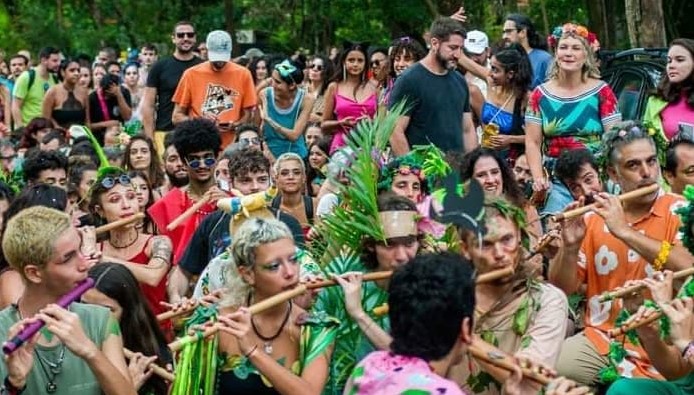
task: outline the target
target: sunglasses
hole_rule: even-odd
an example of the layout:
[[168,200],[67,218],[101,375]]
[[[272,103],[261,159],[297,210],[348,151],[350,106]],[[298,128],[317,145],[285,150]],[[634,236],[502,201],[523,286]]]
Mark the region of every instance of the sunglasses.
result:
[[109,189],[113,188],[116,184],[120,184],[124,186],[128,186],[131,185],[131,180],[129,176],[125,174],[121,174],[120,176],[116,177],[112,176],[108,176],[103,178],[100,183],[102,187],[108,190]]
[[216,158],[212,157],[207,157],[203,158],[192,158],[194,159],[187,158],[186,161],[188,165],[189,166],[193,169],[197,169],[204,163],[205,167],[210,168],[215,165],[216,161]]
[[405,37],[398,38],[397,41],[398,42],[403,44],[407,44],[413,41],[413,39],[412,38],[408,36],[403,36]]
[[324,67],[320,64],[315,64],[310,67],[309,68],[316,71],[322,71]]
[[257,137],[253,137],[251,138],[244,138],[240,139],[240,142],[250,145],[259,145],[260,143],[260,139]]
[[379,60],[375,60],[370,62],[372,68],[373,67],[379,67],[381,63],[381,61]]
[[195,32],[177,32],[176,35],[176,37],[180,39],[181,38],[187,37],[188,38],[193,38],[197,35],[196,34]]

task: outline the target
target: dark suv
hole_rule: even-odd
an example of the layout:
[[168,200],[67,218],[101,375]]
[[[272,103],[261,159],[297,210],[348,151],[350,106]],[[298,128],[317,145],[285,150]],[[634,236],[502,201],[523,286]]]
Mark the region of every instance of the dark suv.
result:
[[600,57],[602,65],[601,70],[602,79],[610,85],[618,100],[618,106],[624,120],[641,120],[644,113],[649,95],[655,90],[665,69],[667,61],[667,48],[645,49],[638,48],[616,52],[601,51]]

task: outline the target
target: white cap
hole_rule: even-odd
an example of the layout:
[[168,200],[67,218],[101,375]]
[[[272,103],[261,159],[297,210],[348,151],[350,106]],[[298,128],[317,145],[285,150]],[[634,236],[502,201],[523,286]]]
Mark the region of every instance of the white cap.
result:
[[466,51],[473,54],[478,55],[482,53],[488,48],[489,44],[488,36],[484,32],[477,30],[467,32],[467,34],[464,43],[464,47]]
[[226,31],[216,30],[208,34],[206,42],[208,53],[208,60],[212,62],[223,61],[227,62],[231,60],[232,44],[232,40],[230,35]]

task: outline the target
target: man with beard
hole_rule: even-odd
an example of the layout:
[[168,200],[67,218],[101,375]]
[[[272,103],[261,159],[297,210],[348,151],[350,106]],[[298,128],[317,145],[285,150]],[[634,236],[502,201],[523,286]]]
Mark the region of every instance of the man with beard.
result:
[[28,124],[34,118],[42,116],[42,105],[44,96],[50,88],[59,82],[56,76],[60,63],[60,50],[52,47],[45,47],[39,52],[40,63],[38,66],[28,70],[20,75],[16,80],[13,92],[12,109],[12,114],[15,128]]
[[[216,200],[228,196],[225,192],[220,190],[215,184],[213,173],[217,155],[220,149],[220,141],[218,132],[213,122],[203,119],[193,119],[179,124],[174,131],[173,144],[183,161],[188,175],[189,182],[187,186],[173,189],[149,208],[148,212],[161,234],[166,235],[171,239],[174,251],[174,264],[178,262],[200,222],[209,214],[216,210]],[[167,227],[170,223],[194,204],[203,198],[208,201],[179,226],[168,232]]]
[[413,145],[426,145],[432,143],[445,152],[451,151],[468,152],[475,148],[478,143],[471,112],[468,86],[463,76],[454,71],[464,45],[465,33],[462,23],[447,17],[438,17],[431,26],[431,46],[429,52],[421,61],[407,69],[396,81],[389,100],[390,110],[401,102],[406,101],[405,113],[398,121],[391,138],[391,144],[394,155],[405,155]]
[[236,126],[249,121],[252,111],[258,102],[252,75],[248,69],[231,62],[232,43],[231,36],[225,31],[218,30],[210,32],[206,41],[209,61],[198,65],[186,70],[182,76],[172,100],[175,104],[172,120],[175,124],[194,117],[204,117],[215,121],[220,133],[223,149],[234,140]]
[[665,163],[663,167],[663,175],[671,189],[673,193],[682,195],[687,185],[694,185],[694,136],[691,131],[680,131],[670,142],[667,148],[665,158]]
[[157,151],[160,156],[164,151],[163,143],[165,135],[173,129],[172,116],[174,105],[171,100],[184,70],[203,62],[192,53],[196,42],[196,33],[193,24],[185,21],[176,23],[172,36],[172,41],[175,46],[175,50],[172,57],[163,59],[155,63],[149,72],[142,100],[142,121],[145,134],[154,140]]
[[566,194],[561,190],[557,189],[555,193],[551,193],[542,211],[543,214],[554,214],[563,211],[569,203],[576,201],[583,197],[585,205],[593,203],[593,196],[603,191],[603,184],[599,174],[598,166],[594,157],[590,151],[584,149],[564,150],[555,164],[554,177],[566,186]]
[[517,43],[523,47],[528,55],[531,65],[533,73],[533,79],[531,85],[532,89],[544,82],[551,66],[553,58],[546,50],[547,46],[543,38],[539,35],[530,19],[526,16],[521,14],[509,14],[503,26],[503,39],[506,44]]
[[[473,323],[473,334],[509,354],[553,367],[557,360],[566,331],[568,308],[567,298],[560,290],[551,285],[536,280],[528,274],[532,269],[525,265],[524,256],[529,242],[525,229],[525,213],[502,198],[494,198],[485,202],[484,219],[486,234],[479,241],[479,234],[466,229],[460,229],[462,255],[473,263],[478,275],[509,267],[516,269],[514,274],[494,281],[477,285],[475,291],[476,305]],[[449,377],[462,387],[466,387],[473,393],[498,394],[500,386],[495,385],[504,382],[508,374],[501,370],[480,363],[466,355],[463,361],[451,369]],[[521,383],[522,393],[536,393],[540,388],[528,379]]]
[[[231,244],[230,227],[231,215],[222,210],[218,210],[205,218],[197,229],[179,263],[172,271],[168,283],[169,300],[173,303],[180,301],[187,293],[191,277],[202,274],[209,262],[220,254]],[[267,190],[270,186],[270,161],[259,151],[251,148],[247,148],[235,152],[229,159],[230,184],[233,189],[238,191],[245,196]],[[273,214],[288,226],[294,236],[294,240],[297,245],[302,245],[304,241],[300,224],[295,218],[278,210],[268,207]]]
[[532,175],[527,160],[527,156],[523,153],[515,160],[513,170],[514,177],[520,188],[523,192],[526,198],[529,198],[532,193]]
[[[599,379],[599,372],[614,363],[618,376],[662,378],[652,365],[644,349],[627,341],[623,343],[628,353],[621,362],[611,362],[608,356],[610,346],[607,331],[614,328],[623,304],[621,299],[600,302],[601,295],[623,285],[630,280],[640,280],[664,269],[676,271],[691,267],[694,258],[681,243],[678,231],[682,221],[673,211],[683,204],[683,199],[677,195],[656,191],[647,195],[621,203],[617,197],[604,193],[594,194],[596,207],[586,215],[564,220],[562,224],[562,246],[549,267],[548,280],[570,295],[586,287],[585,331],[565,340],[557,366],[558,372],[584,385],[595,385]],[[603,135],[603,151],[608,175],[625,193],[659,182],[660,172],[655,143],[643,127],[633,122],[623,122]],[[573,209],[583,204],[585,199],[581,197],[578,202],[571,203],[566,209]]]
[[188,183],[188,174],[184,166],[183,162],[174,145],[173,140],[174,133],[167,133],[164,139],[164,153],[162,156],[167,182],[155,191],[155,197],[158,199],[166,195],[171,190],[174,188],[180,188],[186,186]]

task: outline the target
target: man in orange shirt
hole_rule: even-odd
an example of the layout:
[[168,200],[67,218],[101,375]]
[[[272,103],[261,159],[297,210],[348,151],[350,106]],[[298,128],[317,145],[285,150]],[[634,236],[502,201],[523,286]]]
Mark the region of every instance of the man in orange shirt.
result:
[[182,76],[172,100],[175,104],[172,120],[175,125],[190,118],[203,117],[215,121],[219,130],[222,141],[222,149],[232,142],[235,136],[235,127],[249,120],[253,109],[258,103],[252,76],[248,69],[230,62],[232,47],[232,41],[230,35],[224,31],[217,30],[209,33],[206,43],[208,50],[208,61],[187,69]]
[[[694,259],[682,244],[678,233],[681,223],[674,211],[685,203],[680,196],[657,190],[650,194],[621,203],[617,197],[604,193],[594,195],[596,208],[582,217],[564,220],[562,234],[563,244],[549,268],[549,280],[568,295],[577,292],[585,285],[586,306],[584,331],[565,340],[556,368],[559,373],[585,385],[597,385],[600,371],[611,363],[607,357],[610,339],[606,331],[615,327],[615,322],[623,304],[621,299],[599,302],[600,297],[603,293],[624,285],[626,281],[652,277],[655,271],[666,269],[675,271],[690,267]],[[608,175],[625,193],[659,182],[660,170],[655,143],[644,128],[632,122],[624,122],[603,135],[603,151]],[[624,345],[629,354],[615,367],[621,377],[647,377],[663,379],[652,366],[644,349],[627,341]],[[582,196],[578,202],[571,203],[566,209],[574,209],[585,201]]]

